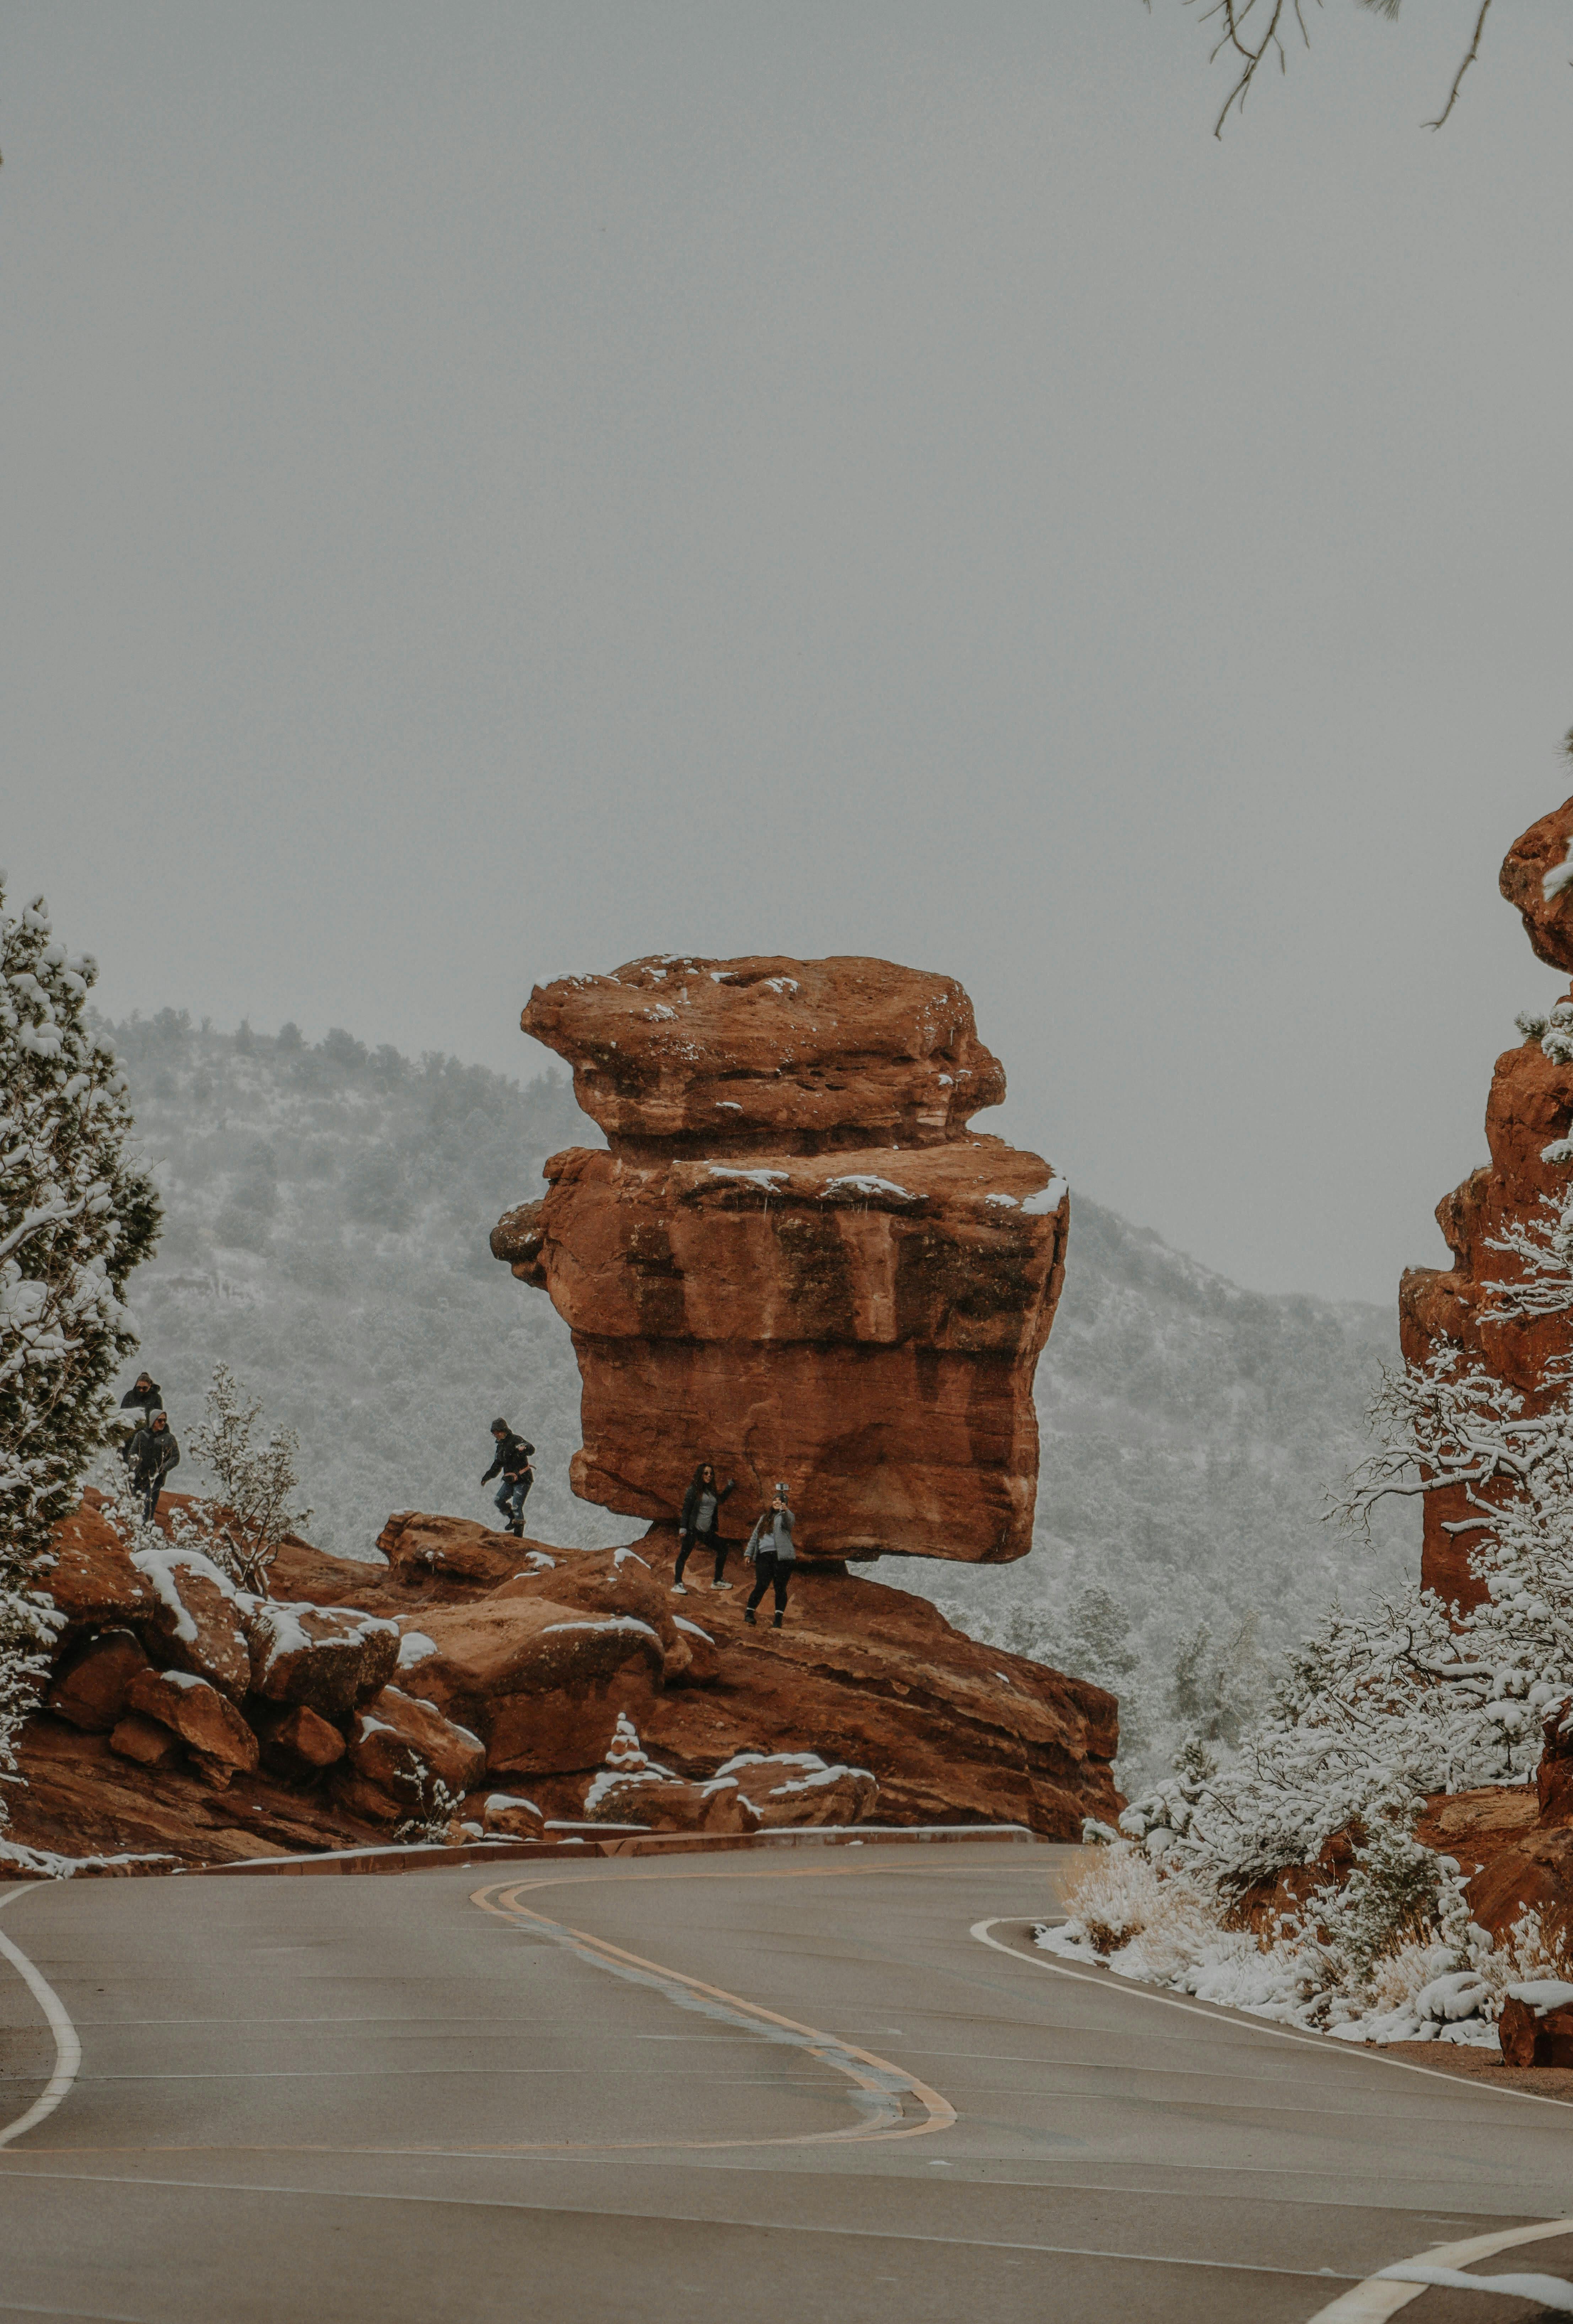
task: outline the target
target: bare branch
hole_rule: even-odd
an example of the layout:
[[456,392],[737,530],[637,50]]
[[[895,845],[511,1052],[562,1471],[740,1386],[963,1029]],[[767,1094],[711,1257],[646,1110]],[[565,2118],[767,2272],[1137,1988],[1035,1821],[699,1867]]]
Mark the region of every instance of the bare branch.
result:
[[1481,0],[1472,41],[1456,73],[1447,101],[1441,113],[1435,120],[1423,124],[1434,130],[1443,126],[1454,108],[1464,76],[1477,57],[1486,21],[1493,0]]

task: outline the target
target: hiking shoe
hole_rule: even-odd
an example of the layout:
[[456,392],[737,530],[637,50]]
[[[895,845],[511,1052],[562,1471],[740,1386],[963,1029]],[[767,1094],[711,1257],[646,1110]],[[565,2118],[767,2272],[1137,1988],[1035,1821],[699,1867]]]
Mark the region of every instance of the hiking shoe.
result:
[[783,1626],[783,1615],[781,1611],[777,1611],[773,1617],[772,1627],[779,1630]]
[[725,1580],[713,1581],[711,1585],[712,1589],[717,1591],[730,1591],[735,1586],[731,1582]]
[[757,1627],[754,1610],[745,1607],[742,1618],[745,1624],[750,1627]]
[[671,1585],[670,1594],[687,1595],[686,1587],[680,1581]]

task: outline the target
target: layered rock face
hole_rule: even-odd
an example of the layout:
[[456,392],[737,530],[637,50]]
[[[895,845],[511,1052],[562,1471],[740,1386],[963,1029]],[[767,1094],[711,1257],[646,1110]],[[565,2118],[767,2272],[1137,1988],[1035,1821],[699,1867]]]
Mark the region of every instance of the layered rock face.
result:
[[[1422,1364],[1440,1347],[1456,1344],[1522,1394],[1530,1411],[1544,1408],[1548,1364],[1573,1351],[1573,1315],[1563,1314],[1504,1322],[1491,1320],[1492,1285],[1514,1281],[1523,1271],[1513,1255],[1491,1248],[1513,1225],[1534,1215],[1544,1199],[1565,1194],[1568,1164],[1542,1158],[1545,1148],[1568,1137],[1573,1122],[1573,1001],[1570,998],[1568,1028],[1553,1024],[1498,1057],[1486,1105],[1486,1130],[1490,1160],[1440,1202],[1435,1214],[1454,1259],[1451,1269],[1407,1269],[1400,1286],[1400,1338],[1406,1359]],[[1518,839],[1502,866],[1500,890],[1520,910],[1535,954],[1548,964],[1573,973],[1573,883],[1559,889],[1554,877],[1573,842],[1573,799]],[[1445,1599],[1469,1608],[1486,1594],[1467,1568],[1467,1535],[1449,1535],[1446,1526],[1467,1516],[1462,1486],[1428,1493],[1424,1506],[1423,1582]]]
[[1070,1207],[1065,1185],[1040,1158],[968,1130],[971,1114],[1004,1097],[1003,1069],[978,1038],[970,1001],[955,981],[867,959],[702,961],[662,956],[535,990],[521,1024],[572,1064],[578,1101],[607,1134],[609,1150],[571,1149],[547,1163],[547,1194],[505,1215],[492,1247],[521,1280],[546,1289],[571,1327],[583,1379],[583,1446],[572,1467],[575,1492],[612,1509],[658,1521],[676,1518],[695,1462],[707,1457],[740,1488],[722,1517],[722,1534],[744,1533],[777,1478],[787,1480],[804,1541],[814,1556],[847,1558],[900,1552],[980,1562],[1012,1560],[1029,1549],[1038,1460],[1031,1383],[1062,1282]]

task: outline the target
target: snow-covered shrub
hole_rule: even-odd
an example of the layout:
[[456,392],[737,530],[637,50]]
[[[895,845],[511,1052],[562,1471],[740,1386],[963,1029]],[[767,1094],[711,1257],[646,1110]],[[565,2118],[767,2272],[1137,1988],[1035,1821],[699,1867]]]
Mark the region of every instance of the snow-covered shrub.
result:
[[451,1839],[455,1826],[462,1817],[463,1795],[455,1794],[440,1777],[433,1777],[421,1762],[419,1773],[402,1778],[415,1797],[415,1812],[397,1827],[393,1838],[402,1843],[443,1844]]
[[291,1506],[298,1486],[299,1437],[291,1428],[277,1429],[264,1445],[255,1434],[262,1406],[249,1402],[227,1365],[217,1362],[206,1400],[204,1418],[191,1432],[189,1448],[216,1479],[218,1501],[177,1512],[170,1527],[175,1539],[200,1549],[241,1588],[262,1596],[269,1594],[269,1573],[285,1537],[308,1525],[313,1511]]
[[152,1249],[159,1229],[159,1202],[132,1144],[132,1120],[112,1043],[84,1023],[84,1004],[97,971],[90,957],[72,954],[55,937],[42,897],[12,914],[0,874],[0,1777],[13,1775],[14,1736],[34,1697],[52,1624],[27,1577],[104,1436],[114,1373],[137,1343],[124,1296],[128,1273]]

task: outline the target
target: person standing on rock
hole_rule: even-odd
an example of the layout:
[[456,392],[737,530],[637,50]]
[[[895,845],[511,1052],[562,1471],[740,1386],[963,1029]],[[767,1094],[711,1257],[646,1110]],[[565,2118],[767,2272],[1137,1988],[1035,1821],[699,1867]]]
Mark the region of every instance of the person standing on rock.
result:
[[[160,1387],[144,1370],[138,1376],[133,1385],[120,1400],[120,1410],[133,1414],[131,1425],[133,1434],[147,1425],[154,1410],[162,1409],[163,1401]],[[121,1447],[121,1456],[129,1470],[131,1458],[130,1449],[132,1439],[128,1438]]]
[[756,1567],[755,1585],[743,1612],[745,1624],[756,1626],[755,1609],[773,1587],[775,1604],[772,1627],[781,1628],[792,1569],[796,1560],[793,1514],[789,1507],[786,1483],[777,1483],[769,1509],[760,1515],[750,1535],[744,1555]]
[[481,1480],[483,1485],[501,1474],[502,1480],[493,1505],[505,1515],[504,1532],[523,1539],[523,1508],[535,1477],[531,1461],[534,1446],[513,1433],[504,1418],[492,1422],[491,1431],[496,1448],[494,1459]]
[[719,1486],[713,1463],[704,1462],[696,1468],[683,1503],[680,1522],[680,1545],[676,1565],[673,1594],[687,1594],[682,1575],[691,1551],[700,1544],[714,1554],[713,1590],[731,1589],[733,1585],[722,1578],[728,1546],[720,1540],[717,1530],[720,1508],[733,1489],[735,1480],[729,1479],[724,1487]]
[[155,1517],[159,1499],[168,1474],[179,1464],[180,1457],[178,1443],[169,1426],[167,1415],[161,1407],[152,1410],[145,1425],[135,1433],[128,1451],[127,1463],[134,1488],[143,1495],[143,1519],[151,1523]]

